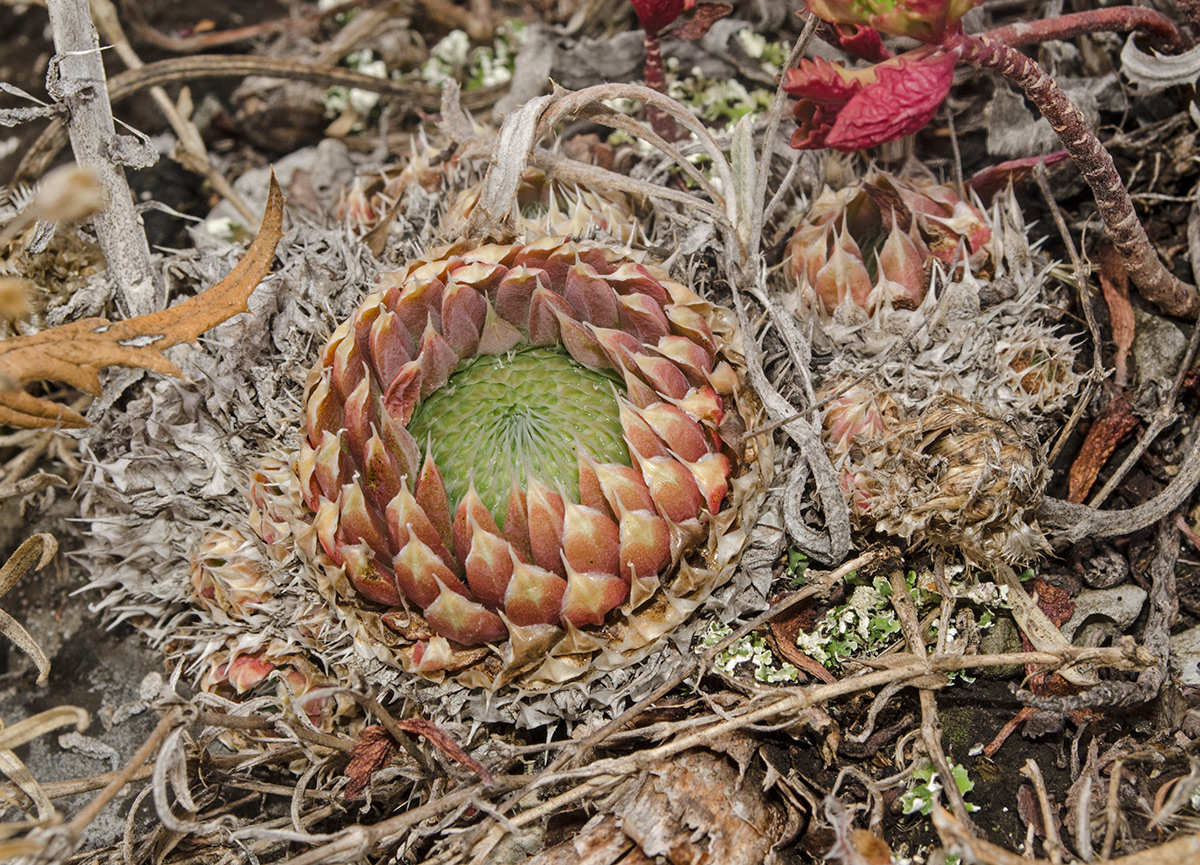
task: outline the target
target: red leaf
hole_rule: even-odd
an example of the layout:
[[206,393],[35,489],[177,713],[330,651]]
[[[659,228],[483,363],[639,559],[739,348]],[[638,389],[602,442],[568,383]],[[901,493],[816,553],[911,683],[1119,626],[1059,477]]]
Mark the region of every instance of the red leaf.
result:
[[983,170],[967,180],[966,185],[974,191],[985,204],[990,204],[995,195],[1010,184],[1016,184],[1029,176],[1039,163],[1049,166],[1059,163],[1068,158],[1068,151],[1062,150],[1042,156],[1029,157],[1009,160]]
[[648,37],[655,37],[684,11],[691,8],[695,5],[695,0],[632,0],[632,4],[639,20]]
[[958,55],[932,47],[922,47],[862,70],[852,70],[820,59],[802,61],[798,67],[788,71],[783,89],[800,99],[793,112],[799,128],[792,138],[791,146],[797,149],[833,148],[843,152],[850,152],[884,143],[918,131],[930,121],[949,92]]
[[1099,472],[1115,449],[1140,423],[1132,411],[1128,396],[1123,391],[1114,399],[1090,428],[1078,455],[1070,470],[1068,500],[1074,502],[1082,502],[1090,490]]

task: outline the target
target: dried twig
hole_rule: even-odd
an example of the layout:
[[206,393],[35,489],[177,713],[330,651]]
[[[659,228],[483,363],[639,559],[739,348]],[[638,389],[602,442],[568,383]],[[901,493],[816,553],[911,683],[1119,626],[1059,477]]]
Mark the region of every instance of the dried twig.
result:
[[[256,232],[259,226],[258,217],[235,190],[227,178],[213,165],[198,129],[175,105],[162,87],[150,87],[150,94],[178,137],[178,145],[173,155],[184,167],[204,177],[222,197],[230,202],[246,222],[249,231]],[[111,0],[90,0],[91,14],[98,28],[130,70],[136,70],[146,66],[126,38],[116,9]]]
[[[955,781],[953,771],[942,745],[942,735],[935,694],[932,687],[921,686],[918,690],[922,714],[921,733],[926,751],[933,763],[951,808],[960,822],[967,827],[973,826],[962,795]],[[916,610],[902,571],[896,570],[889,573],[889,580],[892,590],[891,600],[910,652],[917,660],[924,660],[927,654]]]
[[1081,419],[1105,374],[1101,349],[1102,343],[1091,300],[1088,278],[1090,270],[1079,256],[1069,229],[1048,183],[1044,161],[1034,167],[1033,175],[1050,210],[1057,229],[1071,260],[1075,284],[1092,343],[1092,364],[1087,375],[1084,392],[1077,400],[1068,421],[1060,432],[1047,460],[1048,464],[1053,465],[1075,427]]
[[148,244],[122,166],[139,163],[129,157],[137,149],[125,146],[130,140],[116,134],[97,34],[90,17],[87,0],[48,0],[47,5],[57,51],[48,76],[47,91],[67,106],[72,147],[79,166],[92,170],[108,196],[107,207],[93,217],[109,280],[115,288],[117,303],[126,316],[148,314],[161,305],[154,282]]
[[[276,78],[303,80],[325,85],[358,88],[403,100],[414,109],[436,111],[441,105],[441,91],[421,84],[371,76],[343,67],[320,65],[282,58],[250,56],[203,55],[158,61],[115,76],[108,82],[109,98],[114,105],[149,88],[178,82],[258,75]],[[28,181],[43,175],[66,142],[63,123],[56,120],[50,124],[24,155],[15,173],[16,181]],[[506,84],[464,92],[462,99],[464,107],[475,109],[491,106],[508,89]]]
[[[969,860],[985,865],[1052,865],[1047,860],[1028,858],[1008,851],[983,839],[976,838],[946,810],[935,804],[932,818],[935,826],[946,846],[962,852]],[[1197,861],[1200,856],[1200,834],[1180,838],[1157,847],[1112,860],[1104,857],[1104,865],[1176,865],[1180,863]]]
[[954,40],[962,61],[998,72],[1019,86],[1048,119],[1092,190],[1101,216],[1110,237],[1123,258],[1131,278],[1144,297],[1170,315],[1195,319],[1200,313],[1200,291],[1179,279],[1166,268],[1149,240],[1110,153],[1099,141],[1079,109],[1070,100],[1051,76],[1034,61],[989,34],[962,37]]

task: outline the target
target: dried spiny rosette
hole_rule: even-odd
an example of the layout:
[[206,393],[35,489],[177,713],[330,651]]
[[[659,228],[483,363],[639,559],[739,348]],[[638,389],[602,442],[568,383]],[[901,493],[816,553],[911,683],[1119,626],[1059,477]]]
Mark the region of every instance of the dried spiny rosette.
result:
[[989,416],[979,405],[957,396],[945,395],[937,398],[926,410],[908,420],[888,422],[885,436],[857,442],[860,463],[868,468],[854,473],[856,491],[862,493],[861,517],[877,529],[913,542],[959,551],[967,561],[985,566],[1000,561],[1011,563],[1025,562],[1050,549],[1035,517],[1047,481],[1047,471],[1038,441],[1012,424]]
[[378,225],[381,219],[418,188],[430,195],[436,195],[463,170],[460,159],[456,153],[446,153],[425,143],[418,149],[416,145],[402,168],[394,173],[389,169],[382,170],[379,176],[367,178],[356,176],[349,188],[342,190],[334,214],[358,234],[365,234]]
[[267,460],[251,488],[256,524],[268,544],[294,538],[322,593],[353,636],[358,652],[435,679],[451,674],[464,685],[498,687],[516,679],[526,688],[565,682],[597,669],[615,669],[642,658],[659,638],[671,632],[732,572],[745,534],[737,519],[742,498],[762,483],[747,465],[757,459],[754,446],[743,448],[732,316],[660,273],[605,248],[556,237],[525,244],[446,247],[386,278],[329,340],[309,378],[300,452],[272,470]]
[[[557,235],[580,237],[596,227],[614,239],[626,243],[633,239],[638,225],[628,201],[622,193],[568,185],[538,169],[530,168],[523,173],[517,193],[518,230],[530,237]],[[480,197],[483,187],[481,183],[461,191],[446,215],[444,225],[465,225]]]

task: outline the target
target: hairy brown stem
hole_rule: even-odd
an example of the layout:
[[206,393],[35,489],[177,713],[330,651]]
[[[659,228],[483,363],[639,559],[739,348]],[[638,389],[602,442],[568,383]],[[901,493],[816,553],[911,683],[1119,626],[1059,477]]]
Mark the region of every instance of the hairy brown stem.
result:
[[[658,37],[647,32],[644,40],[645,54],[644,76],[646,86],[661,93],[666,93],[665,71],[664,62]],[[669,142],[678,140],[680,136],[679,129],[671,116],[656,106],[647,106],[646,114],[651,126],[658,135]]]
[[1089,33],[1141,31],[1151,35],[1169,52],[1187,48],[1187,41],[1172,19],[1152,9],[1130,6],[1116,6],[1019,23],[990,30],[984,35],[1013,47],[1055,40],[1065,40]]
[[1019,86],[1048,120],[1091,188],[1108,234],[1122,257],[1130,277],[1145,299],[1155,304],[1167,314],[1194,319],[1200,316],[1200,291],[1168,272],[1152,246],[1111,156],[1098,139],[1080,110],[1038,64],[1012,47],[988,35],[975,36],[963,34],[949,41],[944,47],[959,50],[963,61],[980,68],[996,71]]

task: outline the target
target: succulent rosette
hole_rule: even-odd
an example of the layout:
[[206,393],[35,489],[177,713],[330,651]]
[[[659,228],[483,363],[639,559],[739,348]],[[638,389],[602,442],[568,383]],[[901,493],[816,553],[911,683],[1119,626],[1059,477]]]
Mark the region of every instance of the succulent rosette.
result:
[[523,686],[568,681],[592,670],[628,665],[685,619],[732,571],[740,545],[738,501],[760,482],[746,466],[732,318],[661,272],[599,246],[549,236],[533,242],[476,246],[463,242],[437,250],[384,279],[328,341],[309,377],[299,449],[291,458],[265,462],[252,483],[253,521],[267,543],[294,542],[315,565],[319,590],[353,635],[360,653],[426,676],[495,688],[519,677]]
[[920,305],[926,293],[932,266],[936,262],[949,271],[964,260],[975,269],[984,264],[990,255],[991,232],[986,217],[951,187],[926,179],[903,179],[882,171],[876,171],[836,193],[827,187],[818,197],[789,240],[786,249],[788,274],[800,293],[802,305],[831,313],[845,301],[872,313],[885,301],[898,308],[913,309]]

